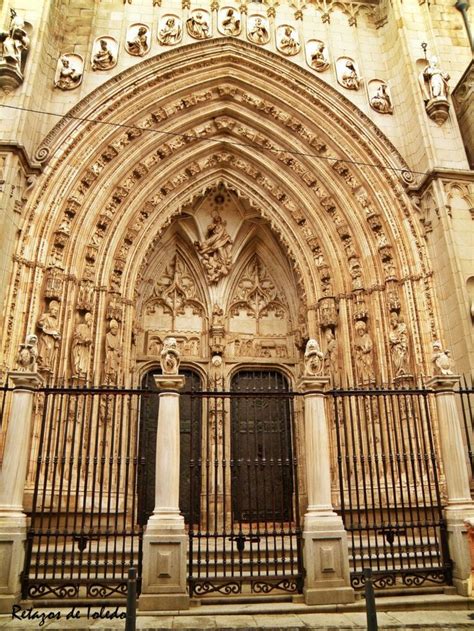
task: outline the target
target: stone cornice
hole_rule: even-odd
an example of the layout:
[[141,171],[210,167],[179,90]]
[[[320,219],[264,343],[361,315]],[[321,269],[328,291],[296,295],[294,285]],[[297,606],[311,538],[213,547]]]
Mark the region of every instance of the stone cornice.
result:
[[32,174],[37,175],[43,171],[43,167],[39,161],[32,160],[26,148],[21,144],[14,141],[4,141],[0,143],[0,153],[12,153],[18,156],[25,172],[28,176]]
[[474,182],[474,170],[466,169],[435,168],[425,174],[420,182],[416,185],[411,185],[408,190],[411,192],[415,192],[421,195],[434,180],[455,181]]

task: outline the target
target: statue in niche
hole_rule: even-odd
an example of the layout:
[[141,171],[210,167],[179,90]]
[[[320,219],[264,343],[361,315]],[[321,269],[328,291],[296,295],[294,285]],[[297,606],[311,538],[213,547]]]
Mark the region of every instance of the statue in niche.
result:
[[390,96],[388,92],[388,86],[384,83],[380,83],[377,88],[375,92],[370,99],[370,104],[373,109],[380,113],[387,114],[393,113],[393,108]]
[[109,324],[109,329],[106,335],[105,346],[105,353],[104,372],[107,383],[112,384],[116,383],[120,366],[121,354],[121,348],[119,332],[119,323],[114,319],[112,319]]
[[112,68],[116,65],[116,59],[110,48],[109,42],[103,38],[99,40],[99,46],[96,50],[92,57],[92,70],[108,70]]
[[444,99],[446,100],[449,95],[449,85],[448,83],[450,78],[449,74],[441,70],[438,65],[438,61],[436,57],[433,57],[424,69],[422,73],[422,85],[424,96],[426,101],[433,99]]
[[31,334],[26,336],[25,342],[22,345],[21,343],[17,362],[18,364],[18,369],[22,372],[36,372],[37,368],[38,350],[38,336]]
[[341,73],[341,84],[348,89],[358,90],[360,85],[360,79],[357,72],[354,62],[349,59],[345,61],[345,66]]
[[309,339],[306,345],[304,359],[304,376],[322,376],[324,365],[324,355],[320,349],[319,344],[316,339]]
[[325,45],[323,42],[318,42],[315,50],[311,55],[311,59],[310,64],[312,68],[319,72],[322,72],[328,68],[330,64],[326,54]]
[[358,381],[361,383],[370,383],[375,381],[373,350],[373,343],[369,333],[368,334],[366,322],[362,320],[359,320],[355,323],[356,337],[354,345],[355,355],[355,364]]
[[187,30],[190,36],[197,39],[206,39],[211,37],[210,31],[210,27],[208,19],[204,12],[200,11],[197,11],[187,19],[186,24]]
[[52,300],[49,305],[48,310],[41,315],[37,323],[37,327],[40,331],[38,338],[38,364],[40,369],[46,371],[52,371],[55,357],[61,336],[58,329],[58,322],[59,304],[56,300]]
[[1,49],[0,62],[2,60],[8,64],[13,66],[17,72],[21,75],[30,42],[25,27],[24,20],[18,15],[14,9],[10,9],[10,26],[8,31],[0,31],[0,39]]
[[337,344],[335,336],[333,331],[330,328],[325,331],[326,345],[326,350],[324,356],[324,366],[326,374],[332,374],[336,372],[337,366]]
[[249,29],[247,35],[249,40],[254,43],[261,45],[268,43],[269,39],[269,32],[265,22],[263,18],[257,16],[254,18],[253,25]]
[[176,339],[173,337],[166,337],[163,342],[163,348],[160,354],[160,363],[162,371],[164,375],[177,375],[178,373],[180,361],[180,354],[178,348]]
[[278,43],[278,47],[280,51],[284,54],[289,56],[294,55],[298,53],[300,49],[300,44],[298,40],[296,30],[291,26],[287,25],[279,28],[279,30],[282,33]]
[[179,19],[173,16],[168,16],[165,21],[163,26],[160,30],[158,34],[158,38],[159,42],[163,45],[173,45],[177,43],[181,40],[182,32],[181,27],[181,23]]
[[195,246],[205,269],[209,282],[214,283],[218,282],[221,277],[229,274],[231,263],[231,246],[233,242],[226,229],[226,221],[222,219],[217,210],[212,211],[212,223],[208,225],[207,230],[206,237],[202,242],[196,241]]
[[71,354],[72,373],[74,377],[82,378],[86,376],[88,367],[89,359],[90,347],[92,343],[92,316],[90,312],[86,312],[84,316],[84,322],[77,324],[72,337]]
[[434,375],[451,375],[455,373],[453,373],[454,363],[450,355],[450,350],[442,350],[442,346],[439,340],[433,343],[433,351],[432,362],[434,366]]
[[241,21],[238,12],[232,8],[227,8],[225,15],[222,19],[221,25],[221,29],[225,35],[236,36],[240,34],[241,26]]
[[131,55],[138,56],[144,56],[148,52],[150,47],[149,43],[149,39],[148,28],[143,25],[139,26],[137,31],[135,37],[126,43],[127,50]]
[[392,311],[390,314],[390,323],[391,329],[389,335],[390,348],[392,363],[394,370],[394,376],[397,377],[409,374],[409,344],[407,327],[396,311]]
[[[59,61],[59,65],[54,86],[62,90],[71,90],[79,86],[82,80],[82,72],[78,70],[78,68],[71,64],[71,59],[66,55],[62,55]],[[58,230],[60,231],[64,221]]]

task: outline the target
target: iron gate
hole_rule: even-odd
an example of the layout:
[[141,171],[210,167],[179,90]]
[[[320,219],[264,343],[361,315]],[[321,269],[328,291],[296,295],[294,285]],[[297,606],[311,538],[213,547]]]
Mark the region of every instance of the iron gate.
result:
[[375,587],[390,587],[400,582],[406,586],[418,586],[427,582],[438,584],[451,583],[451,564],[448,551],[446,525],[443,517],[437,445],[432,416],[434,403],[430,391],[421,389],[371,389],[367,390],[335,390],[331,391],[334,440],[336,446],[339,487],[340,512],[348,534],[352,584],[354,588],[363,587],[363,569],[370,567],[373,571]]
[[32,492],[31,521],[27,536],[25,564],[22,580],[22,598],[58,597],[63,598],[125,596],[127,573],[129,566],[136,567],[139,582],[141,575],[142,543],[142,526],[138,523],[136,486],[139,473],[144,464],[137,456],[138,408],[142,397],[154,396],[147,392],[104,389],[87,389],[48,388],[38,392],[35,426],[34,482]]
[[[249,590],[254,593],[267,593],[275,589],[293,593],[302,591],[303,575],[297,473],[294,440],[293,394],[289,392],[286,379],[276,371],[243,371],[234,379],[231,392],[194,392],[181,395],[192,399],[189,409],[199,414],[203,426],[191,436],[191,444],[197,440],[201,445],[198,458],[190,460],[190,477],[196,476],[201,481],[200,510],[191,513],[189,523],[189,544],[188,579],[190,595],[202,595],[211,593],[238,594]],[[189,506],[195,506],[194,498],[190,497]],[[191,428],[197,427],[191,419]],[[189,488],[192,495],[194,486]]]

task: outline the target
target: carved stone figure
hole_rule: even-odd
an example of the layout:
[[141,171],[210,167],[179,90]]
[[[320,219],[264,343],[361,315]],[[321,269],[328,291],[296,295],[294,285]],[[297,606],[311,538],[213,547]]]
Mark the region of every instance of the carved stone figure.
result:
[[284,55],[290,56],[294,55],[298,53],[301,47],[297,34],[296,30],[292,26],[286,25],[278,28],[277,46],[278,48]]
[[26,336],[25,342],[21,344],[17,361],[19,370],[23,372],[34,372],[37,370],[38,348],[38,336],[31,334]]
[[422,74],[424,85],[424,92],[425,100],[436,99],[440,98],[445,100],[449,95],[449,85],[448,83],[450,78],[449,74],[441,70],[438,65],[438,61],[436,57],[433,57],[424,69]]
[[55,81],[55,87],[56,87],[62,90],[71,90],[79,86],[83,78],[82,67],[79,71],[79,64],[82,64],[82,59],[77,55],[74,56],[65,54],[61,56],[58,65]]
[[455,373],[453,373],[454,363],[450,355],[450,351],[446,349],[447,350],[442,350],[442,346],[439,340],[438,341],[433,342],[433,351],[432,362],[434,366],[434,375],[451,375]]
[[262,45],[268,43],[269,39],[269,32],[266,20],[262,17],[256,16],[253,20],[253,24],[251,23],[248,29],[247,36],[250,41],[257,44]]
[[358,90],[360,86],[360,78],[358,75],[355,65],[353,61],[349,59],[347,59],[340,70],[340,82],[342,86],[348,88],[346,89]]
[[126,42],[126,46],[127,50],[131,55],[138,56],[142,57],[148,53],[150,48],[149,35],[149,30],[145,25],[140,25],[136,31],[135,36],[131,39]]
[[181,22],[180,19],[174,16],[164,16],[164,24],[160,30],[159,29],[158,38],[160,44],[165,45],[173,45],[177,43],[181,40],[182,34]]
[[187,19],[186,24],[187,30],[190,36],[197,39],[206,39],[211,37],[209,19],[207,13],[199,10],[194,13]]
[[176,375],[178,374],[180,359],[180,354],[178,348],[176,339],[173,337],[166,337],[163,342],[163,347],[160,356],[160,363],[162,371],[164,375]]
[[319,343],[314,339],[309,339],[306,345],[304,359],[304,376],[322,376],[324,365],[324,353],[320,350]]
[[373,343],[370,335],[367,330],[366,322],[359,320],[355,323],[356,337],[354,344],[355,356],[355,364],[358,381],[361,383],[370,383],[375,380],[373,350]]
[[89,362],[90,347],[92,343],[92,316],[90,312],[86,312],[84,316],[84,322],[77,324],[72,337],[71,355],[72,376],[81,378],[86,376]]
[[48,310],[41,315],[37,323],[37,327],[40,331],[38,338],[38,365],[41,370],[48,371],[52,371],[55,357],[61,336],[58,329],[58,322],[59,304],[56,300],[52,300],[49,305]]
[[326,343],[326,350],[324,356],[324,367],[326,374],[332,374],[336,371],[337,367],[337,344],[335,336],[332,329],[328,328],[325,333]]
[[380,113],[387,114],[393,113],[393,108],[390,95],[389,96],[387,84],[383,83],[380,83],[377,88],[374,94],[370,98],[370,104],[373,109]]
[[326,53],[325,44],[322,42],[317,42],[316,47],[310,56],[310,66],[318,72],[322,72],[328,68],[330,64]]
[[117,61],[116,57],[112,52],[110,43],[106,38],[102,38],[98,40],[98,47],[96,47],[92,57],[92,70],[99,70],[103,71],[108,70],[112,68],[116,65]]
[[390,315],[390,322],[391,330],[389,334],[389,340],[392,363],[394,370],[394,376],[397,377],[409,374],[409,344],[407,326],[399,316],[396,311],[392,311]]
[[12,66],[21,76],[30,42],[25,27],[24,20],[18,15],[14,9],[10,9],[10,13],[11,19],[8,31],[0,31],[0,60]]
[[119,323],[114,319],[109,322],[109,330],[106,335],[105,346],[105,355],[104,372],[107,383],[111,384],[116,383],[120,367],[121,355],[121,345],[119,333]]
[[202,242],[195,241],[195,246],[205,269],[209,282],[216,283],[223,276],[228,275],[231,264],[231,254],[230,250],[233,242],[226,229],[226,222],[215,209],[212,213],[212,223],[208,225],[206,237]]
[[220,23],[220,30],[226,35],[232,36],[236,36],[240,34],[241,29],[241,25],[240,14],[235,9],[231,8],[224,9],[224,14]]

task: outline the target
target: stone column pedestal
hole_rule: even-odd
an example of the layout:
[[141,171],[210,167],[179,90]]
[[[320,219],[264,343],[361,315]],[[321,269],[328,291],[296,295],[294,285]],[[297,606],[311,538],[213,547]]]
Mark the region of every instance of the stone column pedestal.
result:
[[442,375],[433,377],[427,385],[436,391],[436,399],[441,452],[446,481],[448,499],[447,506],[444,512],[447,526],[449,552],[453,565],[453,583],[460,595],[469,596],[472,590],[470,553],[466,521],[474,518],[474,504],[470,496],[469,476],[465,456],[462,435],[461,422],[456,404],[454,389],[460,378],[454,375]]
[[305,602],[309,605],[353,602],[355,598],[354,591],[350,584],[347,537],[341,517],[334,512],[331,500],[331,481],[328,419],[326,414],[324,390],[329,382],[328,377],[302,377],[298,387],[305,393],[304,405],[305,445],[308,498],[308,507],[304,519],[303,538],[304,564],[306,572],[304,590]]
[[184,526],[184,519],[179,510],[180,435],[179,392],[185,381],[184,375],[157,375],[154,380],[161,391],[159,405],[156,456],[155,506],[154,511],[147,524],[143,542],[143,564],[142,589],[138,604],[138,609],[144,611],[189,609],[189,598],[186,587],[186,578],[187,538]]
[[23,509],[23,496],[30,453],[34,391],[43,383],[38,373],[12,372],[9,377],[15,388],[12,398],[4,450],[4,456],[0,476],[0,613],[10,613],[13,605],[19,600],[21,591],[20,575],[23,569],[27,528],[27,518]]

